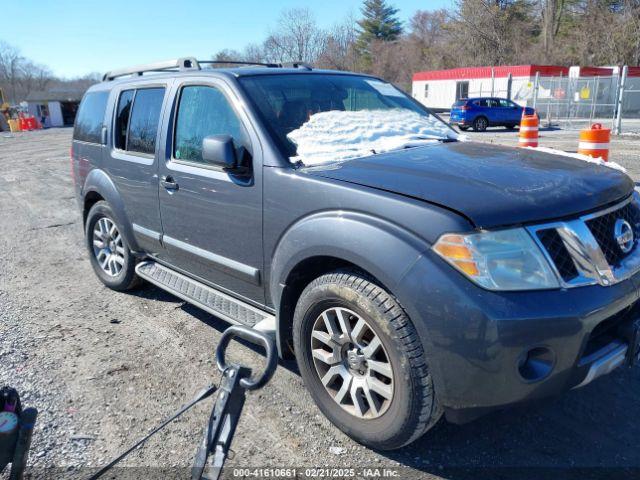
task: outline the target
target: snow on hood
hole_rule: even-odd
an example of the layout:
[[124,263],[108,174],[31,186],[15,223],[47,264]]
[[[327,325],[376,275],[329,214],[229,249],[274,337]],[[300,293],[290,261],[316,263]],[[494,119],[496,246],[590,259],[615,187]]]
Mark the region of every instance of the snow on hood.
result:
[[386,110],[330,111],[315,113],[299,128],[286,135],[297,147],[297,156],[289,158],[293,162],[299,161],[308,166],[350,159],[400,149],[406,147],[434,143],[442,139],[458,139],[459,135],[442,122],[431,116],[427,117],[405,109],[390,109]]
[[601,157],[595,158],[581,154],[568,152],[547,147],[526,147],[526,148],[546,153],[565,156],[574,158],[578,159],[599,165],[606,166],[620,171],[626,173],[627,171],[624,167],[614,162],[608,161],[604,161]]

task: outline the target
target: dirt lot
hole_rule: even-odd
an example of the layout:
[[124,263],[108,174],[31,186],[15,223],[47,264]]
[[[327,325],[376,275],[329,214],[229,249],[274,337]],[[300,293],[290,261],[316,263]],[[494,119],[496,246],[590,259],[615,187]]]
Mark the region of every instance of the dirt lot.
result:
[[[149,285],[133,294],[116,293],[102,286],[93,274],[83,244],[81,221],[72,191],[68,158],[71,130],[56,130],[0,136],[0,373],[0,384],[10,384],[22,391],[24,403],[41,409],[30,462],[37,468],[56,466],[51,476],[83,476],[89,472],[77,467],[102,465],[218,376],[213,365],[213,350],[226,324]],[[233,447],[237,455],[226,465],[246,467],[296,467],[325,466],[401,468],[400,478],[541,478],[544,472],[564,476],[571,467],[640,467],[640,369],[622,369],[588,386],[542,404],[496,413],[462,427],[442,423],[413,445],[392,453],[374,452],[351,441],[324,419],[306,392],[293,364],[284,364],[267,387],[249,395]],[[195,409],[128,458],[126,465],[134,467],[186,467],[191,463],[210,402]],[[640,170],[639,141],[615,140],[613,157],[637,175]],[[470,136],[512,144],[514,134],[497,131]],[[543,134],[542,144],[561,146],[576,143],[554,132]],[[232,353],[236,360],[259,362],[258,355],[236,347]],[[138,477],[150,477],[153,472],[130,469]],[[187,469],[176,469],[175,476],[187,477]],[[531,466],[564,470],[530,470]]]

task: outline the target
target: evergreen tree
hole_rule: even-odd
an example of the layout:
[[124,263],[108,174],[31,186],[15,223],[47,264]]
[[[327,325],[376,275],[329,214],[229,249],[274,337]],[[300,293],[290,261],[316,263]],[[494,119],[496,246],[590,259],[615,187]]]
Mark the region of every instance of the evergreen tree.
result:
[[392,41],[397,39],[402,33],[402,24],[396,15],[399,10],[387,4],[386,0],[365,0],[361,10],[363,18],[357,22],[359,26],[359,34],[357,44],[358,50],[363,54],[368,54],[369,47],[373,41]]

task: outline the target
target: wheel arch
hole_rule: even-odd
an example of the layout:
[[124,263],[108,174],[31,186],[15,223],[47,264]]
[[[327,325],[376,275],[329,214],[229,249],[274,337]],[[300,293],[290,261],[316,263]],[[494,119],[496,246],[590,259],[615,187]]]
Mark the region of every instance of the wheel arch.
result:
[[111,208],[116,220],[120,227],[121,233],[124,237],[131,251],[136,252],[140,250],[140,248],[136,241],[131,223],[129,219],[121,196],[117,188],[109,176],[102,170],[95,168],[87,176],[82,190],[83,194],[83,226],[86,226],[86,222],[89,211],[94,204],[102,200],[107,202]]
[[340,211],[336,212],[324,212],[299,221],[282,236],[275,250],[270,275],[270,293],[276,310],[277,326],[277,343],[281,357],[290,357],[293,316],[298,299],[306,286],[319,276],[341,268],[349,268],[361,272],[375,280],[379,285],[394,295],[402,304],[410,299],[404,299],[399,285],[405,274],[422,255],[429,246],[424,240],[388,221],[360,213]]

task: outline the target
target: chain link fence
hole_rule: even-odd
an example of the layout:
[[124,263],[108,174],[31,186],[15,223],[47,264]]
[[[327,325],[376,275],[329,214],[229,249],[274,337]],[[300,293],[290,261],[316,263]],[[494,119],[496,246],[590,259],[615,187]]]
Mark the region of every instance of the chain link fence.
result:
[[616,134],[640,134],[640,76],[628,76],[628,70],[625,66],[619,75],[583,77],[536,77],[534,85],[522,99],[527,101],[527,105],[535,107],[540,117],[542,126],[556,126],[566,129],[583,129],[594,123],[601,123],[604,127],[609,128]]

